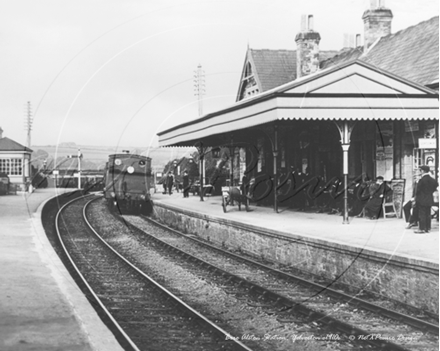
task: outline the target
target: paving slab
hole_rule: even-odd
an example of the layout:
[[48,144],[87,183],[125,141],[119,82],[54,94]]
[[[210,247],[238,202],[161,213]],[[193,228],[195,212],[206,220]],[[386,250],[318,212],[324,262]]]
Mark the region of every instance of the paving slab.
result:
[[45,201],[67,190],[50,188],[51,189],[39,189],[32,193],[0,196],[0,351],[21,351],[34,350],[49,351],[53,350],[74,351],[102,350],[121,351],[122,349],[112,334],[104,324],[72,279],[52,247],[41,224],[41,212]]

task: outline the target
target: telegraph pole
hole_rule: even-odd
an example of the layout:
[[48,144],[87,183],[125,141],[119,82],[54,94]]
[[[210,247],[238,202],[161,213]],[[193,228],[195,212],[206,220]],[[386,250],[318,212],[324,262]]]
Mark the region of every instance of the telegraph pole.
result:
[[27,103],[27,109],[25,121],[25,129],[27,133],[27,147],[30,148],[31,146],[31,133],[33,120],[31,110],[31,105],[29,101]]
[[[25,122],[24,126],[27,134],[27,141],[26,143],[28,148],[30,149],[31,145],[31,133],[33,120],[31,110],[31,105],[29,101],[28,100],[26,107]],[[32,170],[31,159],[29,155],[29,159],[23,161],[28,163],[26,164],[25,162],[25,169],[28,168],[28,176],[31,181],[33,177]],[[26,175],[26,170],[24,174]],[[28,181],[28,179],[25,180]]]
[[[202,69],[201,63],[199,64],[196,71],[194,71],[194,87],[195,95],[198,99],[198,107],[199,117],[203,116],[203,97],[205,94],[205,73]],[[203,202],[203,183],[205,175],[204,156],[204,150],[202,145],[199,149],[200,173],[200,198]]]
[[198,99],[198,103],[199,117],[203,115],[203,97],[205,94],[205,73],[202,69],[202,68],[201,64],[199,64],[197,69],[194,73],[194,87],[195,95]]

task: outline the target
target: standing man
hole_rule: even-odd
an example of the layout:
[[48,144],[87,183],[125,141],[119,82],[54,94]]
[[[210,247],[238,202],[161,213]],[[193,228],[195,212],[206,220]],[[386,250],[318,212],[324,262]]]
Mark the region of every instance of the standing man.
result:
[[174,182],[174,177],[172,173],[170,172],[168,172],[167,180],[168,192],[170,196],[172,194],[172,190]]
[[413,185],[413,190],[411,199],[403,206],[403,210],[407,224],[408,225],[404,228],[406,229],[410,229],[410,228],[418,226],[419,218],[419,210],[417,205],[416,204],[415,200],[417,191],[417,187],[419,179],[419,175],[417,175],[415,181]]
[[416,193],[415,201],[419,211],[419,230],[417,230],[413,233],[420,234],[429,233],[431,226],[431,207],[433,203],[433,194],[438,186],[438,182],[429,175],[430,167],[425,165],[420,167],[422,174],[421,178],[418,183]]
[[189,196],[189,190],[190,188],[189,183],[189,179],[188,172],[185,170],[183,174],[183,194],[184,198],[190,197]]

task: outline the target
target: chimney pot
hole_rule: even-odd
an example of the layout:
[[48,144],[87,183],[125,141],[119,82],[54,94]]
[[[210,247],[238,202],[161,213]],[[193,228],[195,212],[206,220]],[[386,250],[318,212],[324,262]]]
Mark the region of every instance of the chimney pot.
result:
[[361,36],[360,34],[356,34],[355,45],[356,48],[360,46],[361,46]]
[[302,15],[301,20],[301,31],[296,36],[295,41],[297,44],[297,59],[296,63],[297,69],[297,78],[316,72],[319,67],[319,47],[320,37],[319,33],[313,30],[313,15]]
[[309,31],[313,31],[314,24],[313,19],[313,15],[309,15],[308,18],[308,29]]
[[301,26],[300,30],[301,32],[305,32],[307,29],[307,15],[305,14],[304,13],[301,17]]

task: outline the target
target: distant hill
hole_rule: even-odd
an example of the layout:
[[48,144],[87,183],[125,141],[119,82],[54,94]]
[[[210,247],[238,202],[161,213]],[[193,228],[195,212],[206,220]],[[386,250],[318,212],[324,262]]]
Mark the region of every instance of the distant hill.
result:
[[93,146],[77,145],[72,142],[68,143],[61,143],[58,145],[34,145],[30,148],[35,151],[32,155],[32,164],[38,169],[42,169],[45,159],[47,168],[53,169],[55,164],[57,168],[65,169],[70,168],[76,168],[77,162],[75,159],[67,159],[68,155],[77,155],[79,148],[83,156],[82,161],[82,169],[102,169],[107,161],[110,154],[120,153],[124,150],[128,150],[132,153],[144,155],[152,158],[152,166],[157,171],[161,171],[169,161],[180,158],[184,156],[188,156],[196,150],[195,148],[144,148],[122,147]]

